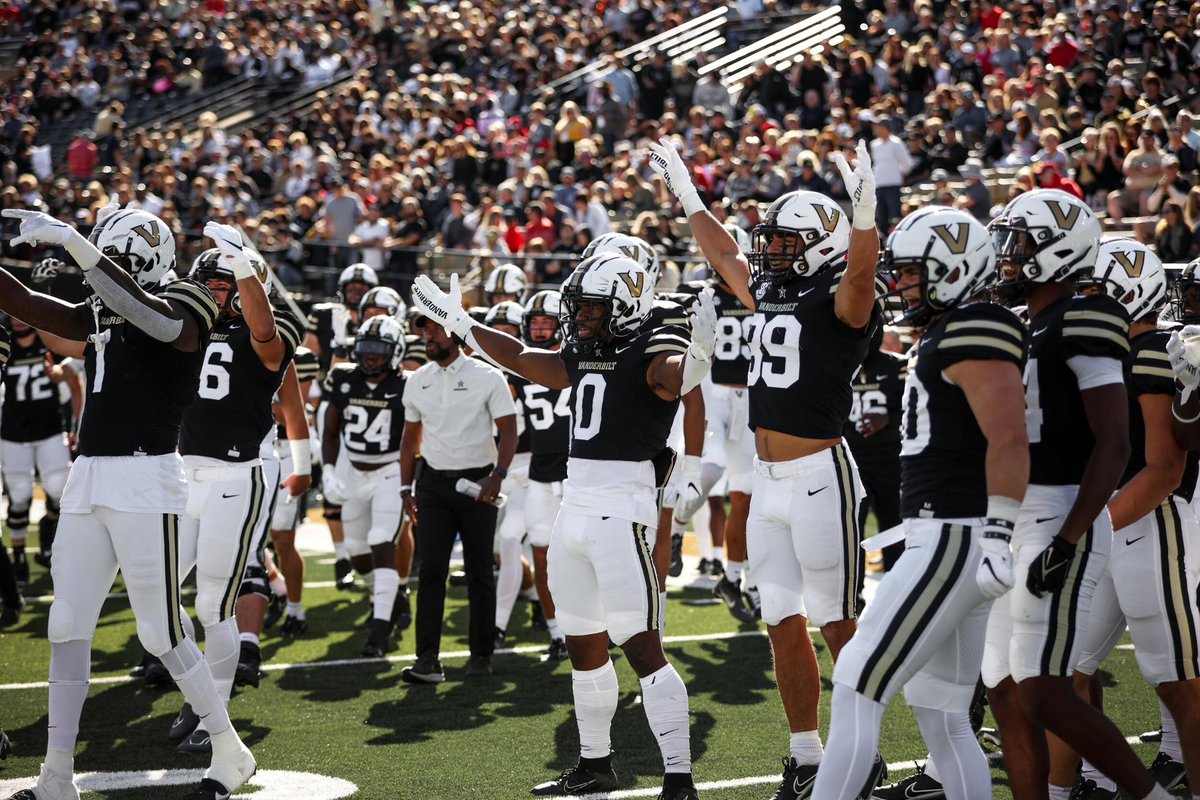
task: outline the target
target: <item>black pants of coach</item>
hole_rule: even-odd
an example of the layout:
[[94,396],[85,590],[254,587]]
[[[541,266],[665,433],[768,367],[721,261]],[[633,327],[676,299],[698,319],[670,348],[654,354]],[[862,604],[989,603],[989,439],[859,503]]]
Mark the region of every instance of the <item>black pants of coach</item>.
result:
[[451,472],[435,470],[426,465],[416,487],[418,515],[415,537],[420,560],[416,618],[416,654],[419,659],[437,659],[440,651],[449,563],[456,535],[461,536],[469,604],[469,648],[472,656],[490,656],[494,648],[496,597],[493,567],[493,543],[497,520],[497,508],[490,504],[481,503],[457,491],[455,485],[461,477],[477,482],[491,473],[491,467]]

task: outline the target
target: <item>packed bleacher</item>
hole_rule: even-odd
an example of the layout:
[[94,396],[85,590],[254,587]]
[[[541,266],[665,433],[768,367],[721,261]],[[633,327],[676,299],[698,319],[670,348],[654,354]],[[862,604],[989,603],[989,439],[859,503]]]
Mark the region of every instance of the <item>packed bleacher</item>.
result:
[[[793,55],[755,42],[798,40],[825,9],[811,4],[740,3],[727,10],[705,3],[602,2],[594,9],[500,3],[349,6],[344,4],[121,3],[39,2],[8,4],[0,24],[5,115],[0,133],[1,207],[38,207],[87,227],[110,196],[162,215],[192,250],[207,219],[237,223],[291,289],[316,296],[332,293],[334,276],[349,263],[366,262],[403,290],[420,270],[460,269],[484,275],[497,264],[516,260],[537,284],[560,283],[589,240],[612,229],[638,233],[668,258],[667,287],[695,256],[681,218],[644,156],[647,142],[669,136],[694,164],[695,182],[712,205],[748,230],[760,219],[760,208],[788,189],[809,188],[845,197],[830,153],[872,139],[884,230],[911,208],[933,202],[957,205],[986,220],[995,206],[1032,187],[1059,187],[1082,197],[1103,216],[1107,230],[1152,243],[1169,263],[1200,255],[1200,189],[1196,189],[1200,78],[1197,9],[1186,2],[1122,5],[1023,4],[874,2],[840,11],[840,24]],[[717,13],[717,36],[635,47]],[[250,108],[220,105],[242,81],[256,84]],[[190,103],[196,114],[172,119],[169,109]]]

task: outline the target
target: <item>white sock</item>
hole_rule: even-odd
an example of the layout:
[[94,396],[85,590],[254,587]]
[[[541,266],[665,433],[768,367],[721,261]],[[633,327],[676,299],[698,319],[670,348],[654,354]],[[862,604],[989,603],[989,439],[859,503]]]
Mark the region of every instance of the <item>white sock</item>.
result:
[[286,582],[281,574],[277,573],[276,576],[269,581],[270,588],[273,594],[280,597],[286,596],[287,592],[287,586]]
[[728,580],[733,583],[738,583],[742,576],[744,569],[744,562],[730,560],[725,565],[725,573]]
[[502,537],[497,537],[500,560],[499,574],[496,579],[495,595],[496,599],[495,626],[502,630],[506,630],[516,600],[519,593],[522,578],[521,545],[519,541]]
[[194,641],[198,641],[194,621],[181,605],[180,610],[180,620],[185,635]]
[[713,546],[713,558],[717,560],[724,561],[725,557],[725,550],[724,546]]
[[239,636],[240,642],[248,642],[258,646],[260,643],[260,638],[258,634],[251,632],[242,632]]
[[348,549],[344,540],[340,542],[334,542],[335,560],[345,560],[349,558]]
[[68,778],[73,778],[74,766],[73,750],[65,750],[51,746],[47,750],[46,756],[44,761],[45,767],[59,777]]
[[842,798],[857,797],[867,781],[878,750],[881,724],[885,707],[880,703],[866,697],[843,684],[835,682],[827,745],[813,789],[813,797],[826,798]]
[[191,639],[184,639],[179,645],[161,656],[162,661],[181,690],[185,699],[204,723],[213,740],[214,750],[218,736],[232,730],[225,704],[218,693],[211,673],[199,649]]
[[287,616],[294,617],[303,621],[306,618],[304,608],[302,602],[295,602],[295,603],[288,601],[286,612]]
[[373,570],[361,575],[365,586],[368,590],[369,594],[373,594],[375,585],[375,571]]
[[232,617],[212,626],[205,626],[205,646],[204,655],[218,693],[224,702],[228,703],[231,696],[240,650],[240,644],[236,618]]
[[535,582],[535,584],[521,591],[520,596],[530,601],[539,601],[540,599]]
[[1156,783],[1155,784],[1150,792],[1141,800],[1174,800],[1174,796],[1161,786]]
[[913,706],[922,735],[930,749],[930,761],[941,765],[941,772],[934,778],[943,783],[948,800],[964,800],[968,798],[987,797],[991,795],[991,775],[987,760],[971,728],[968,711],[950,713],[937,710]]
[[611,750],[611,723],[618,704],[618,678],[614,667],[610,659],[600,668],[587,671],[572,670],[572,688],[582,757],[596,759],[609,757]]
[[651,729],[659,745],[666,773],[691,773],[688,694],[682,679],[670,663],[649,676],[640,679],[644,709]]
[[[1110,791],[1116,791],[1116,784],[1089,761],[1086,759],[1082,759],[1081,768],[1082,779],[1095,781],[1098,788]],[[1050,786],[1052,790],[1059,787]]]
[[[73,755],[79,730],[79,720],[88,693],[91,661],[91,639],[52,643],[49,677],[48,745],[50,749]],[[58,774],[69,777],[73,772],[51,767]]]
[[377,568],[371,573],[375,576],[375,590],[373,604],[373,618],[390,621],[395,600],[399,590],[398,575],[396,569],[386,568]]
[[924,767],[924,774],[933,780],[941,783],[940,772],[938,771],[936,762],[933,758],[932,753],[928,757]]
[[1072,787],[1060,787],[1052,784],[1048,784],[1048,794],[1049,800],[1069,800]]
[[1159,750],[1169,756],[1175,761],[1184,762],[1177,726],[1168,708],[1161,700],[1159,700],[1162,728],[1162,737]]
[[565,638],[562,634],[555,618],[546,618],[547,626],[549,635],[552,640],[564,639]]
[[409,576],[405,575],[400,577],[400,581],[399,585],[402,587],[407,587],[409,580]]
[[687,525],[687,521],[682,521],[672,514],[672,527],[671,532],[673,536],[681,536],[686,533]]
[[790,733],[790,752],[798,765],[804,765],[821,764],[824,752],[818,730],[807,731]]

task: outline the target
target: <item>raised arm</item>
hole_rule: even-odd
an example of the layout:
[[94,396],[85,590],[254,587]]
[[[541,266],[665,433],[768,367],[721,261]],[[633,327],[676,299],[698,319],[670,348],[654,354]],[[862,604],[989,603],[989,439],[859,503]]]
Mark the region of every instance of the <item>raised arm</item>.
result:
[[279,370],[287,354],[287,347],[276,328],[275,316],[263,285],[269,280],[266,263],[259,258],[253,260],[243,244],[241,234],[231,226],[210,221],[204,228],[204,235],[213,240],[221,255],[221,260],[234,274],[243,317],[251,333],[252,347],[267,370]]
[[[91,312],[85,304],[71,305],[51,296],[30,290],[22,284],[10,273],[0,267],[0,309],[26,322],[33,327],[62,340],[82,342],[88,334],[88,322]],[[52,345],[47,344],[51,349],[55,349]]]
[[705,257],[743,304],[752,309],[756,306],[749,287],[750,278],[749,263],[734,239],[716,218],[707,210],[692,181],[687,166],[671,142],[663,139],[650,145],[649,161],[653,169],[662,176],[669,190],[679,199],[690,226],[692,235]]
[[848,266],[841,279],[835,297],[835,313],[841,321],[852,328],[861,329],[870,323],[876,299],[875,283],[880,244],[875,218],[876,204],[875,179],[866,141],[860,140],[856,150],[856,162],[852,170],[841,153],[834,153],[833,158],[842,176],[853,207],[853,223],[848,254]]
[[449,292],[442,291],[427,275],[418,276],[412,290],[413,305],[422,315],[445,328],[448,333],[457,336],[475,350],[480,351],[500,366],[533,382],[551,389],[564,389],[571,383],[560,354],[551,351],[528,347],[518,339],[478,324],[463,309],[457,274],[453,274]]

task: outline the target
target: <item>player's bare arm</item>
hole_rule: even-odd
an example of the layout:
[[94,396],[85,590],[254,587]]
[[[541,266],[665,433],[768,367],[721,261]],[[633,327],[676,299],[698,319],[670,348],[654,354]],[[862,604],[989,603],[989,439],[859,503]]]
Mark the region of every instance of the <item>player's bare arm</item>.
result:
[[1063,540],[1075,545],[1103,510],[1121,478],[1130,454],[1127,390],[1122,382],[1083,390],[1081,394],[1084,408],[1095,443],[1080,485],[1079,493],[1058,534]]
[[260,260],[254,261],[246,251],[239,232],[234,227],[210,221],[204,228],[205,236],[213,240],[220,253],[221,264],[233,271],[237,284],[238,298],[241,304],[243,317],[251,333],[252,347],[265,367],[272,371],[279,370],[286,354],[286,347],[276,328],[275,319],[264,285],[269,280],[266,263]]
[[1179,486],[1186,466],[1187,452],[1176,439],[1171,411],[1172,396],[1146,393],[1138,397],[1145,428],[1145,466],[1108,502],[1114,531],[1136,522],[1152,512]]
[[[51,296],[30,290],[22,284],[9,272],[0,268],[0,308],[11,315],[25,321],[31,326],[59,339],[64,347],[72,343],[82,343],[87,334],[90,312],[86,306],[68,304]],[[61,352],[47,341],[47,346],[56,352]]]
[[1024,419],[1024,387],[1021,373],[1015,364],[996,361],[973,360],[959,362],[946,369],[946,377],[963,390],[977,422],[988,443],[986,469],[989,496],[1003,496],[1019,502],[1023,500],[1029,479],[1030,461],[1028,437]]

